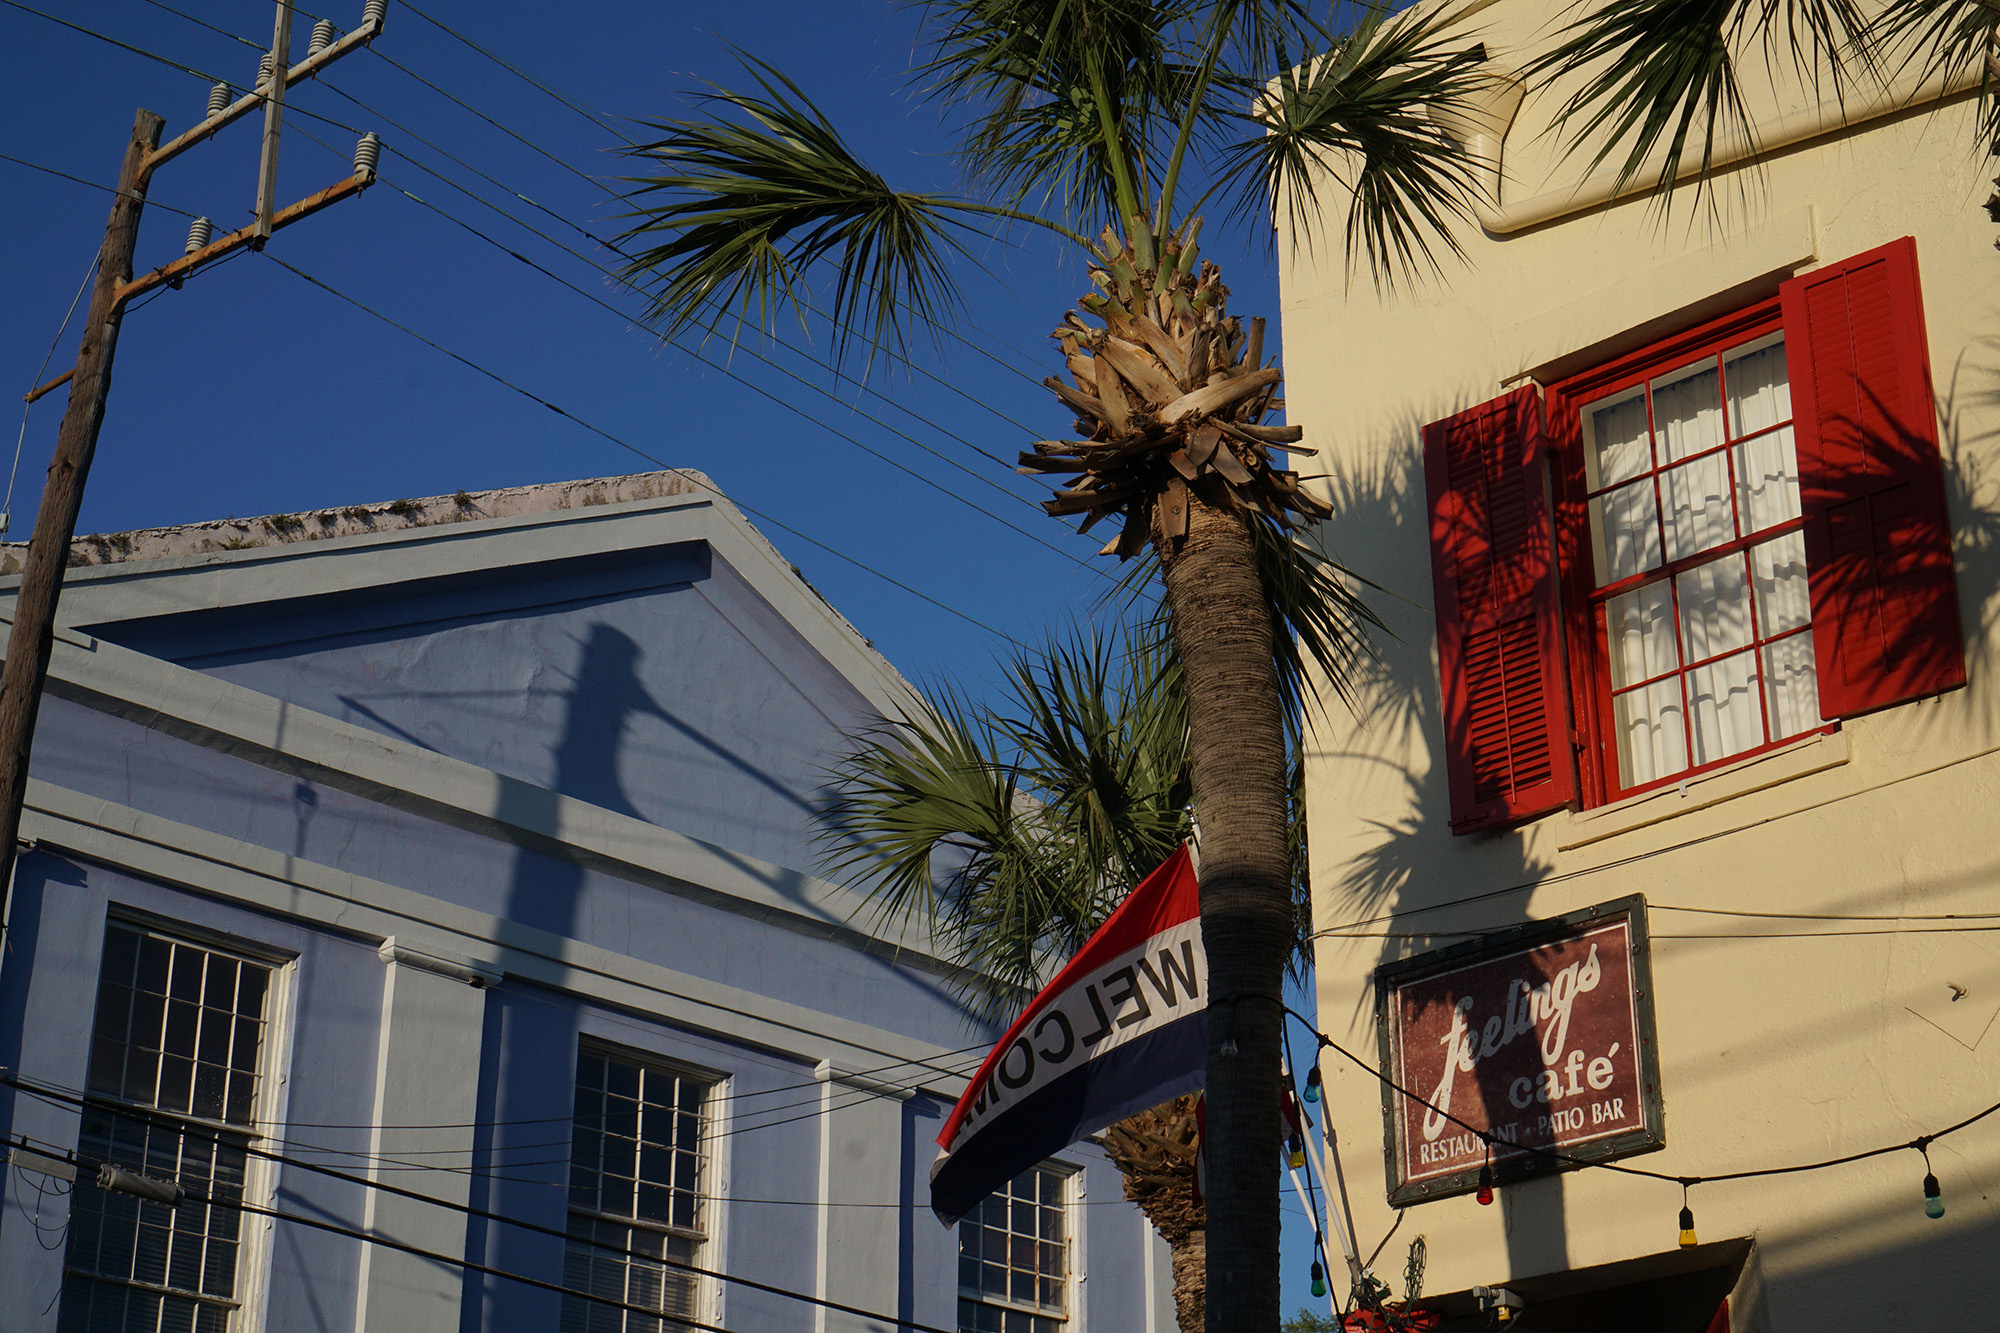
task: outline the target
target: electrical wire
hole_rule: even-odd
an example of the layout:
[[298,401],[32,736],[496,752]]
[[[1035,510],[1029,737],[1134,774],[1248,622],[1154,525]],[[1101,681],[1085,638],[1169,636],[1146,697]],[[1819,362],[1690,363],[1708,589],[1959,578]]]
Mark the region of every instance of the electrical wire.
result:
[[[912,471],[880,454],[841,430],[746,380],[725,363],[718,362],[683,343],[659,334],[640,320],[584,290],[444,210],[392,183],[386,182],[399,193],[447,218],[513,257],[625,319],[646,327],[669,345],[899,468]],[[732,347],[778,371],[847,411],[851,411],[1011,499],[1038,509],[1040,504],[1011,490],[988,475],[973,470],[928,445],[916,437],[849,403],[749,344],[733,343]],[[610,242],[462,159],[398,121],[323,79],[322,86],[351,102],[389,126],[569,228],[592,243],[632,258]],[[820,366],[841,381],[930,427],[984,458],[1005,468],[1007,461],[956,432],[924,417],[916,410],[772,333],[770,337],[777,345]],[[433,168],[405,149],[397,151],[404,160],[566,253],[622,287],[632,284],[617,270],[554,238]],[[1035,433],[969,392],[926,369],[918,371],[964,398],[990,410],[1031,439]],[[1111,576],[1073,553],[981,509],[981,511],[1103,578]],[[963,498],[927,478],[922,479],[955,498]],[[304,136],[340,155],[328,145],[308,134]]]
[[610,119],[588,108],[552,86],[543,82],[490,51],[407,0],[402,0],[400,8],[411,12],[484,57],[570,109],[597,126],[630,143],[630,139],[622,133]]
[[[965,504],[1003,524],[1010,529],[1035,541],[1101,578],[1111,577],[1105,571],[1074,553],[1042,537],[1006,520],[975,504],[958,493],[946,487],[885,455],[852,436],[800,409],[780,396],[773,394],[738,375],[726,365],[718,363],[683,345],[668,340],[671,345],[675,345],[698,361],[713,368],[766,397],[777,404],[791,410],[853,444],[881,460],[905,472],[953,499]],[[417,134],[412,130],[380,112],[359,99],[351,96],[329,82],[318,80],[322,85],[370,113],[379,117],[392,127],[414,138],[418,141],[450,158],[461,166],[473,171],[499,188],[504,189],[523,201],[529,203],[577,230],[597,244],[602,244],[621,254],[625,253],[612,243],[602,241],[591,233],[532,200],[486,173],[479,171],[463,160],[447,152],[437,145]],[[615,199],[623,198],[605,187],[602,182],[555,156],[494,118],[481,111],[420,75],[376,50],[377,55],[413,79],[443,96],[523,143],[562,166],[573,174]],[[871,422],[899,436],[925,452],[958,469],[985,485],[991,486],[1010,498],[1035,507],[1039,508],[1035,501],[1010,490],[992,479],[965,467],[922,442],[914,436],[889,425],[878,418],[857,408],[852,408]],[[442,215],[464,227],[480,238],[488,241],[518,260],[536,269],[552,279],[569,287],[574,291],[618,314],[622,318],[631,318],[626,313],[562,278],[540,265],[534,263],[518,252],[493,240],[469,225],[441,210],[436,210]],[[147,0],[154,6],[212,31],[216,32],[253,49],[263,50],[258,44],[238,35],[157,0]],[[846,407],[837,396],[832,394],[822,386],[815,384],[753,348],[743,348],[747,353],[802,384]],[[846,375],[836,367],[827,364],[828,369],[839,378],[853,384],[858,388],[914,416],[919,416],[914,410],[865,384]],[[1005,460],[949,430],[943,431],[973,451],[992,461],[1005,465]],[[333,119],[294,107],[299,114],[333,125],[350,133],[361,133],[356,128]],[[972,401],[979,402],[985,406],[991,407],[962,389],[928,371],[922,372]],[[570,252],[608,276],[616,279],[620,276],[609,268],[571,250]],[[397,186],[391,186],[414,201],[434,209],[436,207]],[[784,346],[798,354],[805,355],[800,349],[792,348],[781,339],[776,339],[780,346]],[[1016,421],[1014,424],[1028,434],[1027,428]],[[935,422],[925,422],[934,428],[939,428]],[[307,133],[304,137],[313,138],[315,142],[322,142]],[[999,414],[1005,420],[1011,420],[1003,414]],[[827,363],[819,362],[815,359],[816,363],[824,365]],[[104,36],[93,32],[94,36]],[[115,40],[108,37],[104,40]],[[300,134],[306,134],[301,129]],[[164,57],[155,57],[164,60]],[[141,49],[131,48],[136,51]]]
[[673,467],[637,446],[573,414],[478,363],[450,349],[266,251],[261,254],[298,277],[490,379],[666,471],[677,474],[694,485],[728,501],[738,509],[957,618],[1024,648],[1022,641],[851,556],[810,537],[773,516],[731,499],[712,483],[684,469]]
[[85,291],[89,289],[101,257],[95,254],[38,369],[30,383],[30,394],[24,396],[24,405],[17,445],[10,472],[4,502],[0,502],[0,534],[4,534],[11,523],[14,491],[28,423],[33,406],[32,390],[41,385],[49,364]]
[[1424,1107],[1475,1136],[1490,1148],[1498,1142],[1508,1149],[1574,1167],[1586,1167],[1687,1186],[1811,1172],[1906,1150],[1921,1150],[1937,1140],[1964,1129],[2000,1111],[1999,1101],[1950,1125],[1913,1139],[1812,1162],[1701,1175],[1675,1175],[1611,1162],[1582,1158],[1552,1149],[1497,1139],[1493,1134],[1458,1117],[1424,1097],[1401,1086],[1391,1076],[1348,1050],[1287,1005],[1284,1011],[1312,1033],[1321,1047],[1332,1049],[1393,1092]]
[[117,39],[106,34],[74,23],[15,0],[0,0],[1,4],[32,14],[64,27],[211,83],[225,82],[218,77],[173,59]]
[[[565,1230],[465,1204],[438,1199],[416,1191],[336,1170],[325,1166],[251,1148],[243,1148],[249,1155],[390,1195],[423,1203],[479,1220],[495,1222],[529,1232],[567,1240],[582,1240]],[[922,1333],[953,1333],[947,1330],[870,1311],[776,1285],[688,1263],[675,1262],[677,1268],[703,1276]],[[242,1148],[222,1133],[203,1126],[191,1126],[168,1115],[141,1115],[132,1117],[176,1131],[197,1141]],[[592,1249],[626,1258],[658,1261],[658,1257],[633,1249],[586,1240]],[[115,1114],[129,1114],[125,1110],[84,1103],[79,1099],[76,1104]],[[204,1199],[213,1206],[234,1207],[230,1202]],[[65,1154],[72,1163],[83,1164],[75,1152]],[[21,1087],[22,1082],[9,1078],[8,1082]]]
[[[1341,938],[1346,931],[1494,899],[1629,866],[1677,851],[1685,850],[1825,808],[2000,753],[2000,746],[1992,746],[1952,759],[1737,826],[1725,828],[1602,863],[1439,902],[1397,908],[1389,912],[1313,931],[1313,937]],[[1934,920],[1981,919],[1990,914],[1939,914],[1905,917],[1837,916],[1803,915],[1799,919],[1856,920]],[[1726,909],[1671,908],[1666,910],[1700,910],[1723,914],[1750,915]]]
[[[598,1305],[648,1316],[655,1320],[671,1319],[672,1323],[709,1333],[732,1333],[727,1328],[645,1306],[569,1288],[559,1284],[417,1246],[372,1232],[320,1219],[241,1201],[232,1201],[183,1190],[184,1200],[213,1208],[289,1222],[404,1253],[471,1272],[477,1272],[570,1296]],[[73,1152],[66,1153],[66,1160],[77,1166],[87,1165]],[[32,1147],[27,1141],[10,1141],[10,1146]],[[644,1256],[656,1264],[666,1262],[655,1256]],[[608,1248],[584,1241],[594,1248]]]
[[139,201],[147,207],[161,209],[192,219],[197,215],[189,211],[165,204],[146,196],[119,191],[116,187],[107,185],[5,153],[0,153],[0,159],[117,196],[131,198]]
[[[424,336],[337,290],[320,280],[266,252],[266,256],[301,277],[375,317],[477,371],[530,398],[560,415],[568,417],[586,429],[598,434],[662,468],[678,475],[719,496],[724,494],[717,488],[701,481],[684,469],[675,468],[632,444],[572,415],[554,404],[530,392]],[[718,370],[757,392],[778,405],[792,411],[841,438],[845,439],[867,452],[900,469],[949,496],[962,502],[1009,528],[1045,546],[1068,559],[1093,572],[1102,575],[1102,571],[1075,556],[1072,552],[1064,550],[1036,534],[1030,533],[996,514],[984,509],[936,482],[882,454],[856,438],[823,421],[813,417],[795,405],[743,378],[726,367],[710,361],[698,353],[689,352],[704,364]],[[1022,641],[982,621],[927,595],[881,571],[818,541],[769,515],[732,499],[731,503],[745,512],[754,515],[762,521],[776,527],[824,552],[844,561],[891,584],[908,593],[973,625],[1019,646],[1026,647]],[[621,311],[546,269],[480,232],[475,228],[397,186],[390,186],[398,192],[452,220],[469,231],[542,272],[546,275],[625,318]],[[115,188],[105,186],[21,159],[4,154],[0,156],[25,166],[115,194]],[[146,302],[157,298],[160,292],[168,289],[162,288],[143,299],[134,309],[141,308]],[[158,205],[191,217],[185,210],[173,209],[165,205]],[[311,139],[332,151],[329,146],[309,135],[304,135]],[[22,429],[24,438],[26,419],[25,414]],[[1014,495],[1001,488],[1004,494]],[[990,481],[985,478],[977,478],[983,481]],[[10,4],[14,0],[3,0]],[[209,267],[220,267],[219,263]]]
[[[643,146],[610,118],[587,107],[558,88],[530,74],[406,0],[400,7],[415,14],[482,56],[613,136],[629,149]],[[1027,370],[1009,363],[991,350],[976,343],[955,328],[945,327],[938,331],[991,360],[1004,370],[1040,385],[1039,370]],[[952,382],[920,366],[911,366],[913,370],[992,412],[1030,436],[1036,434],[1032,429],[1000,412],[987,401],[971,395]],[[468,105],[468,110],[484,119],[492,119]],[[825,314],[801,302],[812,313]],[[585,177],[603,189],[602,183],[593,178]],[[1010,345],[1002,344],[1012,354],[1016,351]],[[623,254],[614,244],[613,251]],[[623,198],[606,189],[615,198]]]

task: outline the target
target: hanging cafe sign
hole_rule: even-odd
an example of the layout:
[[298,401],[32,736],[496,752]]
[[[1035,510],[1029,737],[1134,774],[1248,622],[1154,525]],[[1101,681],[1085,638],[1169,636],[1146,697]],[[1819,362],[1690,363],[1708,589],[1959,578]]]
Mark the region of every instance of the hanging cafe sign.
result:
[[1389,1201],[1395,1206],[1472,1191],[1488,1158],[1500,1182],[1570,1167],[1546,1152],[1593,1163],[1665,1146],[1644,897],[1635,895],[1380,967],[1376,973],[1382,1068],[1412,1097],[1384,1087]]

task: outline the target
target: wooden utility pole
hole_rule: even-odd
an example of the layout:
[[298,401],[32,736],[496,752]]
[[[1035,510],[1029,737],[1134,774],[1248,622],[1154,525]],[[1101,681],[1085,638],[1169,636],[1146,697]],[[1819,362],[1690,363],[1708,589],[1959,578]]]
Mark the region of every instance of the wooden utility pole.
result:
[[112,364],[125,305],[121,289],[130,282],[148,178],[147,160],[159,142],[165,119],[144,109],[138,111],[124,159],[103,245],[66,409],[22,573],[0,681],[0,924],[10,901],[12,877],[32,739],[53,641],[54,618],[87,477],[106,408]]
[[[75,369],[27,394],[29,403],[68,379],[70,395],[21,576],[0,679],[0,935],[6,930],[34,728],[52,651],[56,612],[83,493],[106,408],[113,358],[123,313],[132,298],[163,285],[179,285],[190,273],[245,246],[260,248],[273,232],[367,188],[375,179],[379,140],[368,133],[357,147],[353,175],[282,210],[274,210],[277,151],[284,89],[372,41],[385,24],[386,0],[367,0],[361,27],[335,41],[331,22],[321,24],[307,59],[295,65],[288,62],[294,0],[279,0],[270,64],[255,90],[232,102],[219,84],[208,117],[162,147],[163,118],[141,108],[123,161]],[[261,105],[267,108],[255,221],[208,244],[206,219],[183,256],[134,279],[133,268],[140,219],[153,171]]]

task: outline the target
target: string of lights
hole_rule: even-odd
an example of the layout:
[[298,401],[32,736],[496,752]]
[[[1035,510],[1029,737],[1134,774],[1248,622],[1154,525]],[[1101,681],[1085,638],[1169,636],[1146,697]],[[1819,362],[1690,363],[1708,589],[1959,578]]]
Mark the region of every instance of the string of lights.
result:
[[[1786,1165],[1701,1174],[1677,1175],[1619,1163],[1582,1158],[1547,1147],[1503,1141],[1505,1148],[1573,1168],[1592,1168],[1681,1186],[1680,1245],[1697,1244],[1688,1194],[1693,1186],[1814,1172],[1904,1151],[1916,1151],[1923,1157],[1926,1169],[1922,1184],[1925,1216],[1936,1219],[1944,1215],[1941,1190],[1929,1157],[1929,1148],[1934,1142],[1963,1130],[2000,1111],[2000,1101],[1953,1123],[1910,1139],[1824,1159]],[[1423,1107],[1476,1137],[1485,1146],[1486,1160],[1478,1176],[1477,1202],[1488,1205],[1494,1197],[1495,1179],[1491,1161],[1497,1140],[1492,1133],[1459,1117],[1425,1097],[1402,1086],[1386,1072],[1375,1067],[1314,1026],[1311,1021],[1288,1006],[1285,1012],[1311,1032],[1321,1049],[1331,1049],[1391,1091]]]

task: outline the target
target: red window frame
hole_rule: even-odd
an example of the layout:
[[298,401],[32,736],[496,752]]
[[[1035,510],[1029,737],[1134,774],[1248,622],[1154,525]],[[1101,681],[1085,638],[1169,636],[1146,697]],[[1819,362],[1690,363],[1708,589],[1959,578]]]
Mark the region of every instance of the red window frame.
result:
[[[1579,801],[1585,808],[1673,785],[1815,735],[1838,730],[1839,722],[1827,722],[1702,763],[1697,763],[1687,677],[1703,667],[1745,651],[1754,652],[1765,736],[1770,737],[1769,695],[1762,685],[1768,644],[1812,633],[1811,622],[1767,637],[1753,613],[1750,643],[1696,661],[1684,658],[1677,575],[1725,558],[1745,558],[1750,548],[1805,528],[1803,515],[1745,533],[1737,512],[1734,451],[1743,443],[1791,425],[1798,438],[1796,395],[1792,418],[1738,438],[1725,426],[1721,443],[1664,466],[1656,456],[1641,476],[1650,477],[1655,488],[1654,521],[1663,523],[1666,507],[1659,479],[1668,472],[1718,454],[1724,461],[1736,537],[1673,560],[1662,546],[1658,565],[1599,587],[1588,502],[1638,479],[1631,477],[1591,490],[1587,474],[1580,408],[1708,359],[1716,360],[1725,421],[1729,401],[1719,359],[1724,352],[1785,329],[1780,299],[1772,297],[1570,376],[1547,389],[1546,401],[1561,599],[1579,767]],[[1627,785],[1620,769],[1614,722],[1614,695],[1630,693],[1668,679],[1679,679],[1682,692],[1681,724],[1687,731],[1688,765],[1664,777]],[[1613,597],[1664,581],[1673,600],[1676,665],[1669,671],[1614,689],[1611,672],[1606,607]]]

